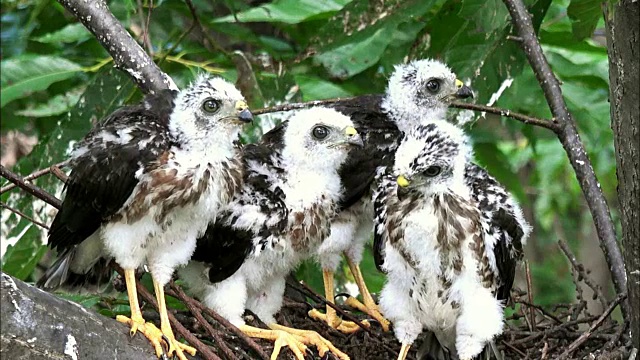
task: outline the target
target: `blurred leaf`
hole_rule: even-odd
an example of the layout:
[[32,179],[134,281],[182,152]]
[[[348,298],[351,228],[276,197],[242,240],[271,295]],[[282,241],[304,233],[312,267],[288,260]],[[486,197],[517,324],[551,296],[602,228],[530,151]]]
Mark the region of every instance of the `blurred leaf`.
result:
[[86,40],[92,37],[92,34],[80,23],[73,23],[75,24],[70,24],[59,30],[33,39],[35,41],[43,43],[50,43],[55,44],[70,43],[82,41]]
[[291,24],[296,24],[310,19],[311,18],[328,17],[348,4],[352,0],[327,0],[323,1],[311,0],[277,0],[255,8],[253,8],[234,14],[212,20],[212,22],[281,22]]
[[303,95],[303,101],[307,101],[340,97],[348,97],[354,95],[337,85],[333,83],[317,77],[306,75],[296,75],[295,78],[296,83],[300,86],[300,90]]
[[44,104],[39,104],[26,109],[14,112],[18,115],[30,117],[47,117],[61,114],[67,111],[77,103],[85,88],[80,87],[61,95],[57,95],[49,100]]
[[421,18],[437,4],[437,0],[422,1],[414,0],[392,4],[382,9],[377,8],[365,1],[358,0],[351,3],[344,8],[339,15],[333,18],[323,27],[319,30],[312,46],[318,54],[313,59],[323,65],[329,72],[332,77],[345,79],[361,72],[377,63],[393,40],[395,31],[401,24],[414,21]]
[[596,27],[599,20],[602,16],[602,0],[572,0],[567,10],[567,14],[572,21],[572,26],[574,37],[578,40],[582,40],[592,35]]
[[319,265],[315,260],[306,260],[297,268],[296,273],[297,278],[305,281],[305,283],[313,289],[324,289],[323,275],[322,270]]
[[501,0],[486,0],[484,1],[464,1],[458,14],[461,17],[475,22],[477,28],[473,30],[479,30],[485,32],[490,32],[505,25],[505,19],[508,15],[508,12]]
[[102,299],[100,295],[94,294],[75,294],[59,293],[58,295],[63,298],[68,300],[79,304],[86,308],[93,309]]
[[14,245],[9,245],[5,254],[2,260],[2,271],[15,277],[25,282],[32,273],[41,257],[46,253],[46,247],[41,246],[40,235],[40,229],[34,224],[25,219],[20,219],[17,227],[23,231],[17,232],[12,232],[5,241],[12,241],[11,237],[18,238]]
[[47,89],[53,83],[73,77],[78,72],[83,69],[79,65],[64,58],[52,56],[29,56],[2,60],[0,65],[1,69],[1,81],[2,89],[0,94],[1,98],[1,103],[0,107],[4,107],[10,101],[27,96],[33,92]]

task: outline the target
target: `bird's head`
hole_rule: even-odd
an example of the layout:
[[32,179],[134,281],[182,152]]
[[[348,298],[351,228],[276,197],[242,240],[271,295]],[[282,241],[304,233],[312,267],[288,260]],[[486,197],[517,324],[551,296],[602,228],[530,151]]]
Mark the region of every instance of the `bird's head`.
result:
[[218,142],[231,143],[236,140],[242,125],[252,122],[253,117],[244,98],[240,92],[234,85],[219,77],[214,77],[207,75],[200,75],[190,86],[179,92],[176,98],[174,111],[171,116],[170,125],[173,132],[185,142],[200,141],[206,146],[210,146]]
[[287,153],[285,157],[305,167],[319,167],[336,169],[343,163],[352,147],[363,147],[363,142],[362,138],[355,128],[353,123],[349,117],[331,109],[319,107],[315,107],[298,111],[288,121],[285,137],[285,148]]
[[470,155],[471,150],[467,142],[467,137],[460,128],[443,121],[423,125],[419,125],[406,134],[401,144],[397,149],[393,173],[394,179],[397,183],[399,192],[406,192],[417,191],[427,195],[432,194],[442,193],[459,186],[464,186],[463,180],[465,164]]
[[401,130],[406,131],[415,125],[415,119],[421,119],[428,117],[444,118],[448,106],[453,100],[458,99],[473,97],[473,93],[446,65],[439,61],[430,59],[414,60],[407,64],[397,65],[389,80],[383,106],[400,122],[404,119],[412,123],[402,124],[397,124]]

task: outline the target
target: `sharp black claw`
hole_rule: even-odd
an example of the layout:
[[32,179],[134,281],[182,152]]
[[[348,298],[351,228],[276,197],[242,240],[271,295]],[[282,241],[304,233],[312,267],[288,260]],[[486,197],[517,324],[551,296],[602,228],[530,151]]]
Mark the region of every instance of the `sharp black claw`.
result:
[[339,293],[334,296],[334,300],[338,298],[339,297],[344,297],[348,298],[353,296],[352,295],[348,293],[342,292],[343,293]]
[[170,349],[171,345],[171,343],[167,336],[163,334],[162,337],[163,340],[166,345],[167,349],[167,351]]

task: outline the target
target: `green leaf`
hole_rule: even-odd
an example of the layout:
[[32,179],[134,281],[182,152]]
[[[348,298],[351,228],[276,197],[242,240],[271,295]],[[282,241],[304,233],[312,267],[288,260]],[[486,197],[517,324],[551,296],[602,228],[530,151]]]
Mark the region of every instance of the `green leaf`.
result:
[[298,84],[303,95],[303,101],[318,100],[339,97],[348,97],[353,95],[352,93],[333,83],[317,77],[308,75],[296,75],[295,78],[296,83]]
[[[12,230],[7,238],[2,241],[15,242],[15,245],[9,245],[6,252],[3,257],[2,266],[2,271],[15,277],[21,280],[26,281],[32,273],[41,257],[46,253],[46,247],[42,246],[40,238],[41,231],[36,225],[25,219],[20,219],[16,227],[22,231],[17,232]],[[33,211],[29,211],[26,215],[33,216]],[[21,204],[26,204],[26,201],[22,201]]]
[[567,10],[567,14],[572,21],[572,28],[574,36],[577,40],[582,40],[592,35],[603,13],[602,6],[602,0],[572,0]]
[[462,2],[462,6],[458,14],[461,17],[475,22],[477,26],[473,31],[491,32],[492,31],[503,26],[508,15],[508,12],[502,1],[498,0],[470,1],[466,1]]
[[26,109],[14,112],[18,115],[30,117],[46,117],[59,115],[67,111],[77,103],[85,88],[81,87],[72,90],[64,94],[58,95],[50,99],[45,103],[30,107]]
[[312,19],[327,18],[344,7],[352,0],[330,0],[326,1],[308,0],[277,0],[270,3],[244,11],[236,13],[235,16],[231,15],[215,19],[211,22],[279,22],[291,24],[297,24]]
[[78,42],[83,41],[88,39],[92,36],[90,32],[80,23],[73,23],[75,24],[70,24],[59,30],[54,32],[49,33],[39,37],[34,38],[33,40],[42,43],[58,44]]
[[[366,1],[354,1],[344,8],[339,15],[332,18],[323,28],[318,31],[318,35],[312,40],[312,47],[317,53],[314,58],[316,62],[322,64],[329,72],[332,77],[347,79],[377,64],[387,48],[394,40],[397,30],[402,24],[419,22],[424,25],[422,17],[438,6],[439,0],[433,0],[427,1],[413,0],[389,5],[383,9],[378,8]],[[415,33],[422,27],[414,28],[410,30]]]
[[14,100],[25,97],[34,92],[47,89],[53,83],[71,78],[83,69],[81,66],[64,58],[52,56],[28,56],[3,60],[0,65],[2,89],[0,93],[1,101],[0,107],[4,107],[8,103]]

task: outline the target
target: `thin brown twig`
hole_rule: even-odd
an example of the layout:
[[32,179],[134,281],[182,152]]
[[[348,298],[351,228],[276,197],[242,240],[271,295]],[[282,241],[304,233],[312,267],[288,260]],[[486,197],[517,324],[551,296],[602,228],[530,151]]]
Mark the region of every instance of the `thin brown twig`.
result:
[[511,349],[516,352],[523,357],[527,356],[526,355],[526,354],[514,346],[504,340],[502,340],[502,342],[503,344]]
[[[223,317],[201,303],[196,301],[194,303],[200,310],[204,312],[216,321],[221,324],[228,329],[242,340],[252,349],[264,360],[268,360],[269,356],[262,350],[262,348],[249,337],[239,329]],[[175,290],[176,284],[170,284],[172,290],[176,291],[176,295],[180,298],[180,293]],[[185,298],[189,297],[184,293]]]
[[547,317],[559,324],[563,323],[560,319],[542,307],[533,303],[521,300],[517,300],[516,302],[527,306],[535,309],[539,311],[543,314],[543,316]]
[[[64,167],[68,161],[63,161],[46,168],[38,170],[22,178],[25,182],[29,182],[44,175],[49,174],[54,166],[58,168]],[[0,194],[2,194],[17,187],[17,185],[13,183],[0,188]]]
[[[528,291],[528,298],[530,303],[533,303],[532,284],[530,269],[529,262],[525,260],[526,279]],[[535,309],[533,307],[529,307],[529,310],[531,319],[531,323],[532,329],[536,329]]]
[[[624,261],[620,247],[617,241],[615,228],[607,202],[600,187],[592,165],[579,135],[575,121],[568,109],[560,86],[560,82],[554,74],[545,56],[534,28],[531,17],[522,0],[503,0],[509,12],[518,36],[522,38],[520,45],[541,87],[554,119],[558,122],[558,128],[557,135],[566,153],[573,168],[593,218],[600,243],[611,273],[616,293],[621,294],[626,291],[626,273]],[[628,301],[623,300],[621,307],[624,318],[628,319],[630,315],[630,309]]]
[[[146,48],[149,55],[153,57],[153,50],[148,31],[148,22],[145,23],[145,19],[142,0],[137,0],[137,3],[139,19],[142,30],[142,41]],[[150,15],[151,10],[149,10],[149,19]]]
[[7,204],[0,202],[0,207],[4,208],[29,221],[49,231],[49,227],[45,224],[36,220],[20,211],[7,205]]
[[542,119],[518,113],[506,109],[478,104],[455,101],[451,103],[451,107],[482,112],[487,112],[516,120],[526,124],[542,127],[557,133],[558,129],[558,124],[553,120]]
[[153,0],[149,0],[149,9],[147,13],[147,15],[145,27],[145,35],[146,40],[148,43],[148,51],[150,56],[153,57],[154,51],[153,53],[153,48],[151,40],[149,34],[150,21],[152,12],[154,8],[154,5]]
[[[449,105],[454,108],[490,113],[513,119],[526,124],[533,125],[545,128],[554,132],[558,132],[558,126],[556,122],[552,120],[543,119],[530,116],[500,108],[483,105],[454,101]],[[269,113],[289,111],[302,109],[315,106],[322,106],[331,105],[342,102],[351,101],[359,97],[348,97],[346,98],[336,98],[321,100],[317,100],[299,103],[293,103],[283,104],[271,107],[258,109],[251,112],[255,115],[259,115]]]
[[180,300],[182,300],[188,309],[195,317],[200,325],[202,325],[219,347],[222,352],[224,353],[225,357],[231,360],[237,358],[232,351],[227,345],[220,335],[203,316],[195,304],[195,300],[188,298],[184,292],[181,288],[171,281],[170,283],[170,287],[175,293]]
[[39,187],[30,183],[25,182],[23,178],[4,167],[5,166],[0,165],[0,175],[16,185],[30,194],[44,201],[57,209],[60,209],[62,202],[54,196],[45,191]]
[[590,326],[589,330],[586,331],[577,339],[562,353],[558,359],[559,360],[568,358],[570,354],[583,344],[593,333],[599,326],[601,326],[611,313],[626,297],[626,293],[622,293],[617,296],[594,323]]
[[595,296],[597,297],[604,310],[607,306],[607,303],[603,293],[598,285],[592,281],[592,280],[587,274],[585,270],[583,265],[578,263],[576,256],[573,254],[567,242],[559,238],[558,242],[559,246],[563,252],[570,262],[573,269],[577,272],[579,276],[577,280],[581,280],[594,291]]
[[68,181],[68,177],[60,168],[55,165],[54,165],[50,167],[50,169],[51,173],[64,183],[65,183]]
[[190,11],[195,22],[199,27],[201,31],[210,44],[215,50],[220,52],[226,56],[229,57],[228,51],[218,44],[216,40],[212,38],[208,31],[206,27],[202,25],[197,14],[197,11],[191,0],[185,0],[185,2],[189,8]]

